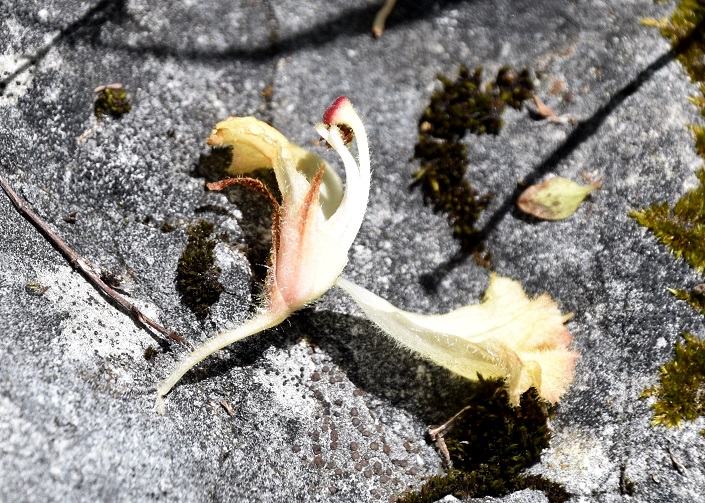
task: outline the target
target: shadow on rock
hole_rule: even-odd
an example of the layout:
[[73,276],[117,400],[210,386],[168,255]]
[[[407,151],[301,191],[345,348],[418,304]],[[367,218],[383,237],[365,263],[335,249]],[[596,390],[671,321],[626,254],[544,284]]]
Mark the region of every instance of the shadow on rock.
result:
[[[254,289],[261,290],[264,284],[271,247],[271,222],[272,206],[261,196],[244,187],[236,185],[222,192],[233,205],[232,209],[237,208],[243,215],[238,221],[238,225],[243,233],[242,241],[245,245],[244,253],[251,266],[253,274]],[[231,177],[227,170],[230,165],[232,157],[231,148],[214,148],[207,154],[202,154],[190,173],[191,177],[203,179],[206,184]],[[217,205],[207,205],[196,208],[195,212],[202,215],[210,213],[220,216],[235,216],[229,208]],[[267,170],[258,170],[254,175],[265,183],[272,190],[277,188],[276,181],[272,172]]]
[[461,408],[470,391],[476,384],[421,358],[400,346],[387,336],[373,323],[365,318],[328,312],[316,312],[296,320],[306,322],[307,338],[324,350],[345,372],[349,380],[366,392],[399,407],[420,418],[428,424],[436,424],[446,420]]
[[193,383],[228,374],[234,370],[256,365],[270,347],[287,349],[304,339],[324,351],[345,374],[354,385],[368,394],[384,400],[420,418],[427,424],[437,424],[446,420],[460,409],[476,383],[463,379],[440,367],[423,359],[400,347],[385,335],[371,322],[364,318],[329,312],[316,312],[306,309],[293,315],[280,326],[249,337],[227,348],[230,357],[223,359],[208,359],[184,376],[182,383]]
[[[204,48],[198,46],[181,49],[169,42],[136,45],[105,43],[104,47],[111,50],[131,52],[138,57],[149,55],[161,58],[175,58],[179,60],[197,60],[202,63],[211,63],[222,64],[223,60],[266,62],[307,50],[320,47],[346,37],[352,37],[360,33],[371,33],[372,21],[380,8],[381,4],[357,5],[351,2],[350,7],[342,9],[335,18],[322,20],[286,37],[280,37],[276,29],[272,32],[267,43],[242,47],[234,46],[215,51],[212,47]],[[432,19],[459,3],[474,3],[475,0],[446,0],[440,4],[432,0],[420,0],[415,2],[399,3],[387,20],[386,29],[388,31],[425,19]]]

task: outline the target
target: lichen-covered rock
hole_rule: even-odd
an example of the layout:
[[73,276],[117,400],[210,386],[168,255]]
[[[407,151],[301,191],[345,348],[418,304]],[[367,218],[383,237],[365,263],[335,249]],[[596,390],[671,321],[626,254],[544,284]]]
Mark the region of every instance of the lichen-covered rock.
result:
[[[220,194],[205,192],[205,183],[223,178],[228,163],[204,144],[213,125],[229,116],[255,116],[272,124],[292,141],[327,157],[313,130],[300,127],[320,120],[320,111],[339,95],[348,95],[368,128],[373,162],[371,202],[344,275],[409,312],[442,313],[480,298],[490,279],[487,269],[461,254],[443,215],[435,214],[409,186],[421,165],[412,159],[420,118],[434,91],[437,72],[454,76],[461,65],[494,75],[501,67],[528,68],[537,76],[534,91],[555,113],[575,116],[577,125],[536,122],[525,111],[505,110],[500,134],[465,138],[470,181],[479,194],[495,194],[478,221],[496,273],[519,281],[532,298],[547,291],[564,312],[576,313],[568,325],[580,354],[573,383],[554,415],[552,444],[529,471],[561,484],[580,501],[691,502],[705,494],[702,424],[697,421],[674,430],[651,426],[652,409],[640,392],[657,382],[659,367],[671,358],[680,333],[704,334],[703,316],[665,290],[702,284],[702,279],[627,215],[661,200],[672,203],[697,184],[695,172],[702,164],[687,125],[700,117],[688,98],[698,93],[656,29],[642,25],[642,18],[667,16],[673,6],[644,0],[626,2],[566,1],[398,2],[379,41],[368,34],[380,2],[255,2],[244,0],[192,2],[32,0],[0,3],[0,168],[17,190],[62,238],[99,269],[122,277],[121,291],[151,316],[194,343],[247,320],[264,278],[271,225],[267,203],[244,190]],[[153,414],[154,388],[186,351],[146,332],[89,286],[4,197],[0,197],[0,439],[0,500],[18,502],[71,501],[388,501],[439,473],[442,459],[425,437],[426,427],[452,417],[467,384],[447,372],[403,351],[383,336],[342,293],[332,291],[276,329],[245,340],[195,369],[172,392],[167,416]],[[228,236],[216,245],[215,261],[226,289],[203,321],[182,304],[174,280],[190,226],[203,219],[213,222],[216,234]],[[553,175],[576,180],[603,176],[604,189],[566,221],[530,224],[514,211],[520,180],[530,185]],[[120,82],[129,92],[132,108],[120,118],[94,116],[95,87]],[[544,497],[524,490],[505,499],[525,503]]]

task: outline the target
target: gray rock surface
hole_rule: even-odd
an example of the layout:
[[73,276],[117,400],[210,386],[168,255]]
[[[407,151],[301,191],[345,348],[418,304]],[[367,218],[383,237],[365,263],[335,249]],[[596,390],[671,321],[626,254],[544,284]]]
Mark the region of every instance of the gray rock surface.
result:
[[[317,139],[313,125],[335,97],[344,93],[354,102],[371,135],[374,174],[369,210],[344,275],[408,310],[439,313],[479,299],[488,282],[488,271],[469,260],[453,261],[457,248],[445,223],[409,187],[418,119],[436,85],[437,71],[452,75],[460,65],[485,67],[488,77],[505,64],[539,71],[538,92],[552,108],[578,118],[578,126],[536,123],[524,112],[507,111],[501,135],[466,138],[471,165],[468,176],[478,190],[496,195],[484,218],[496,272],[519,280],[532,296],[547,291],[573,319],[568,323],[581,356],[574,383],[557,412],[553,444],[533,470],[567,486],[577,501],[692,502],[705,495],[702,420],[674,431],[651,427],[649,403],[640,398],[684,329],[703,334],[702,318],[667,292],[665,287],[695,285],[700,279],[627,217],[628,211],[664,199],[672,201],[695,184],[694,172],[701,164],[685,124],[697,117],[686,98],[696,92],[657,31],[641,26],[642,17],[665,15],[672,6],[645,1],[500,0],[399,2],[382,40],[373,40],[368,29],[380,2],[223,0],[215,2],[28,0],[0,4],[0,168],[24,198],[64,239],[96,266],[124,274],[126,295],[149,313],[193,342],[244,321],[256,296],[257,268],[266,259],[269,208],[250,193],[234,190],[227,196],[203,191],[213,156],[203,142],[214,124],[229,115],[257,115],[303,146]],[[116,501],[384,501],[440,470],[440,457],[424,438],[425,428],[458,408],[447,400],[459,383],[447,373],[395,347],[371,325],[340,291],[334,290],[282,326],[229,348],[191,372],[169,397],[166,417],[153,414],[154,387],[185,351],[176,344],[163,349],[156,338],[113,307],[69,265],[3,196],[0,200],[0,401],[0,502]],[[227,290],[204,323],[182,306],[174,285],[176,264],[186,242],[186,228],[203,217],[215,223],[232,243],[217,250]],[[529,224],[512,210],[516,181],[554,174],[579,180],[582,173],[603,176],[604,187],[568,221]],[[96,122],[92,111],[95,86],[121,81],[133,95],[133,110],[122,118]],[[526,490],[503,499],[518,503],[538,502],[543,496]],[[33,282],[49,287],[43,296],[29,296],[24,286]],[[636,484],[633,497],[619,492],[624,476]],[[561,81],[572,100],[549,93]],[[61,218],[75,210],[79,219],[72,225]],[[350,443],[357,442],[361,460],[353,460]],[[152,359],[143,358],[147,347],[159,348]],[[177,228],[169,234],[159,230],[166,221]]]

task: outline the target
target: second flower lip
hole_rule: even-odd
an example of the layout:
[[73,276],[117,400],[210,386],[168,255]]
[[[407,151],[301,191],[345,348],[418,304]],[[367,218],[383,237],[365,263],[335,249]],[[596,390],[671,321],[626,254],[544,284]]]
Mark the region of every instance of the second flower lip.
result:
[[554,301],[546,294],[529,300],[519,282],[493,274],[482,304],[463,306],[443,315],[425,315],[404,311],[366,289],[341,277],[335,283],[352,297],[367,316],[395,341],[439,365],[469,379],[476,379],[479,373],[486,378],[506,378],[511,403],[518,405],[521,394],[533,386],[544,400],[555,403],[560,399],[573,379],[574,364],[578,354],[567,348],[573,339],[564,324],[568,317],[562,315]]
[[[253,117],[231,117],[216,124],[207,140],[207,144],[214,147],[232,147],[232,161],[226,172],[233,176],[247,175],[259,169],[274,169],[279,187],[298,187],[300,191],[306,190],[302,182],[291,184],[288,176],[291,172],[286,169],[281,158],[282,150],[286,148],[288,161],[305,180],[313,180],[322,164],[325,166],[320,192],[319,201],[325,217],[329,218],[339,207],[343,197],[343,185],[340,177],[326,160],[291,142],[276,129],[268,124]],[[295,179],[301,178],[295,175]]]

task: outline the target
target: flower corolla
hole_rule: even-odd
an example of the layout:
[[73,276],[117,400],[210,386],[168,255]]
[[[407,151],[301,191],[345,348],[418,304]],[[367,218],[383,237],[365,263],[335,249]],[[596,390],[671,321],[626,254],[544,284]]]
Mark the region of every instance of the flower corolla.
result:
[[546,293],[531,300],[517,281],[493,274],[481,304],[464,306],[445,314],[437,315],[424,315],[401,310],[368,290],[341,277],[336,284],[352,297],[368,317],[399,344],[467,379],[476,379],[478,374],[485,378],[505,378],[511,404],[518,405],[522,393],[534,386],[542,398],[553,403],[558,402],[572,380],[577,353],[568,349],[573,338],[563,323],[573,315],[563,316],[555,303]]

